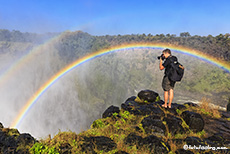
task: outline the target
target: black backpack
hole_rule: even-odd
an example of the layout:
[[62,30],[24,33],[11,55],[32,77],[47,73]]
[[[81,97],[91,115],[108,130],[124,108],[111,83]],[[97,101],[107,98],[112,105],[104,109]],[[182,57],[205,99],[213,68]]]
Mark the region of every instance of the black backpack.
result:
[[182,64],[180,64],[176,59],[176,61],[172,59],[174,58],[170,58],[171,63],[170,64],[170,69],[168,75],[169,80],[177,82],[175,81],[181,81],[182,78],[184,74],[184,68]]

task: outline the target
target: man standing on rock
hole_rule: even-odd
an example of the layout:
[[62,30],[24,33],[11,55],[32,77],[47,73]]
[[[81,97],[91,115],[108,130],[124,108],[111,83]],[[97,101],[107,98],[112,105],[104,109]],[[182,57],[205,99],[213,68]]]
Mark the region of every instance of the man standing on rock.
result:
[[[158,58],[160,58],[160,62],[159,66],[160,70],[166,69],[165,70],[164,75],[162,83],[162,87],[164,91],[164,98],[165,104],[164,104],[161,106],[167,108],[171,108],[171,104],[174,96],[174,92],[173,89],[175,85],[175,82],[170,80],[169,80],[168,76],[170,68],[170,65],[171,61],[177,61],[177,59],[176,57],[171,55],[171,50],[167,49],[165,49],[164,51],[163,49],[162,55]],[[169,103],[167,106],[168,98],[169,99]],[[164,59],[164,63],[162,65],[162,63]]]

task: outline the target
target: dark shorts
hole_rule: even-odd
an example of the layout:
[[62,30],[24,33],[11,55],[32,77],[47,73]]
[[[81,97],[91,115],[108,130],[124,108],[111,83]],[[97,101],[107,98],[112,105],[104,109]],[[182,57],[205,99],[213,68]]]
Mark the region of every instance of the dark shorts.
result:
[[174,88],[175,84],[175,82],[174,81],[170,81],[167,76],[164,76],[163,80],[162,81],[162,87],[164,91],[169,91],[169,90]]

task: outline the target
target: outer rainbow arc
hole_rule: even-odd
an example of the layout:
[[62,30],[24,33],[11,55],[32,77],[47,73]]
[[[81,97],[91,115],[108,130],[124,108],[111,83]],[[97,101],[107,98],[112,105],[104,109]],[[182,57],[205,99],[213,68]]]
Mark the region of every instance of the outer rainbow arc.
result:
[[112,52],[125,50],[137,48],[169,48],[172,50],[176,50],[180,52],[188,54],[204,60],[206,60],[214,64],[219,65],[217,66],[223,69],[223,68],[230,72],[230,64],[216,59],[216,58],[207,55],[199,51],[184,47],[180,46],[178,46],[162,43],[135,43],[131,44],[125,44],[112,47],[107,49],[103,49],[99,51],[92,53],[81,58],[72,63],[60,71],[39,88],[39,89],[28,101],[21,110],[13,122],[12,121],[11,127],[17,128],[20,124],[29,111],[43,93],[50,87],[59,79],[67,73],[75,68],[81,64],[92,59],[103,55]]

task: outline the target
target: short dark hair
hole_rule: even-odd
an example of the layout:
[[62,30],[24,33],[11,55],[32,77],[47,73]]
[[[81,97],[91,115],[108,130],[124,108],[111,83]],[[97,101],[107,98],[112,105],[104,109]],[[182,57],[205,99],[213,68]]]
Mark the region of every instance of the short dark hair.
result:
[[171,50],[169,49],[165,49],[164,48],[163,53],[167,53],[171,55]]

